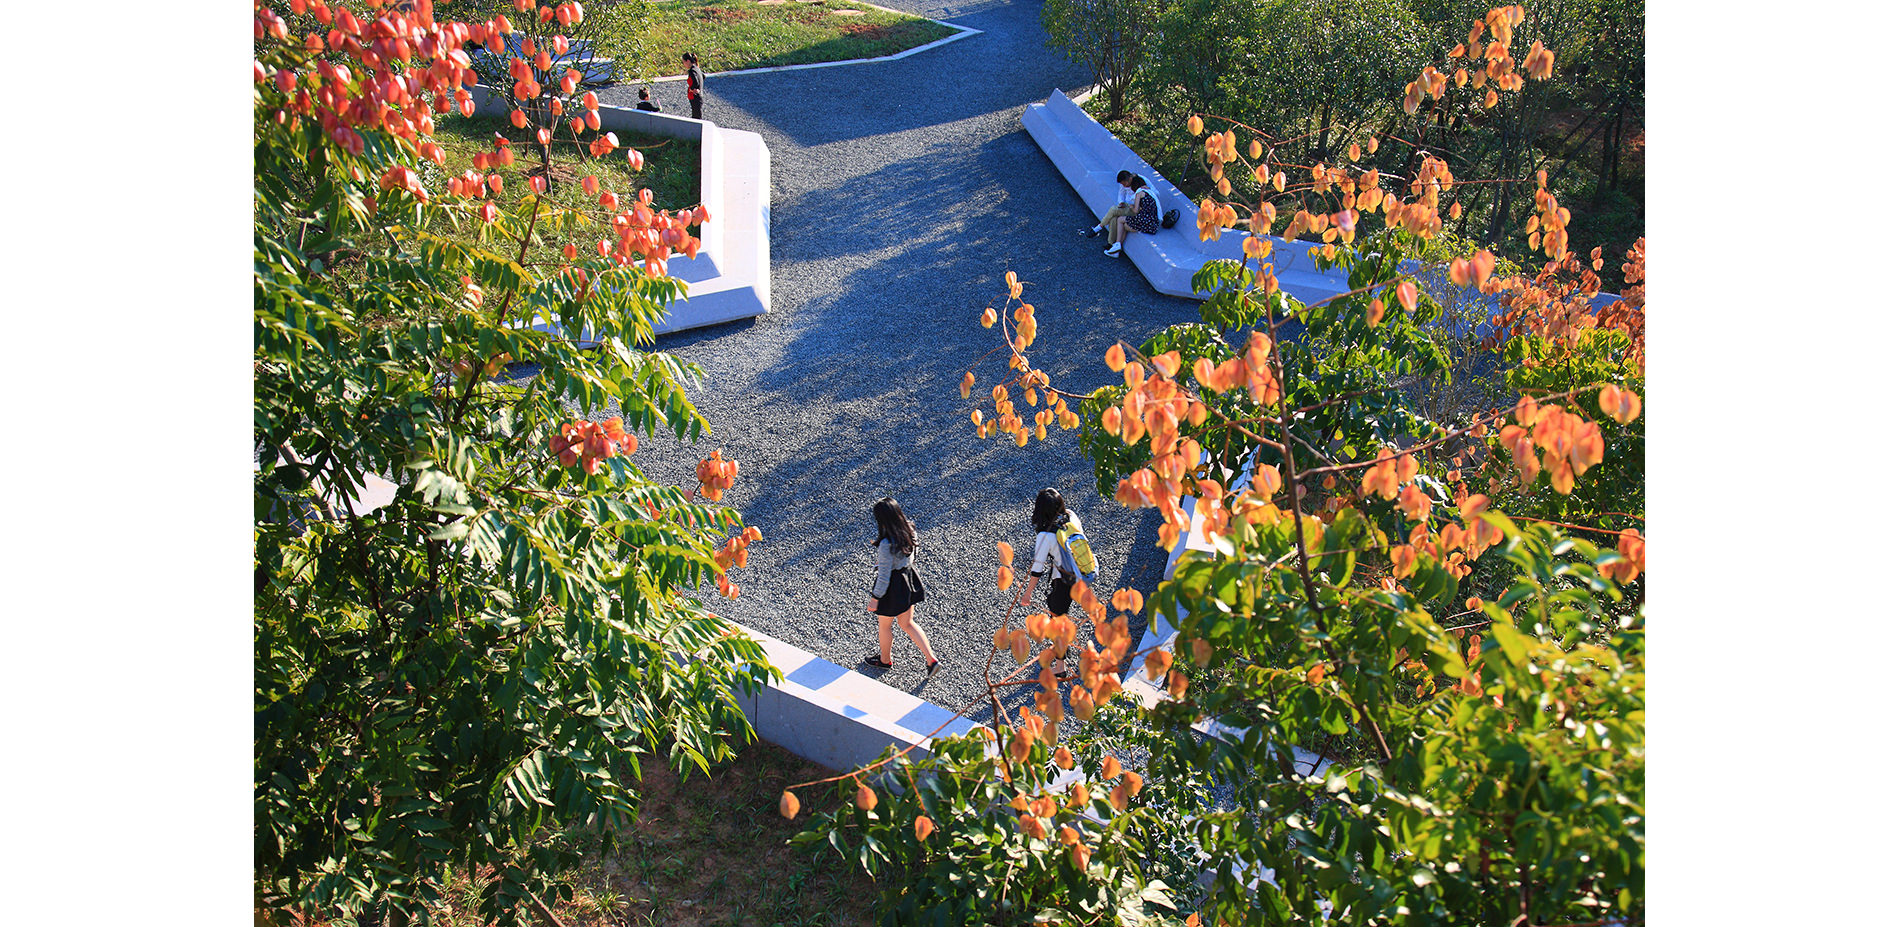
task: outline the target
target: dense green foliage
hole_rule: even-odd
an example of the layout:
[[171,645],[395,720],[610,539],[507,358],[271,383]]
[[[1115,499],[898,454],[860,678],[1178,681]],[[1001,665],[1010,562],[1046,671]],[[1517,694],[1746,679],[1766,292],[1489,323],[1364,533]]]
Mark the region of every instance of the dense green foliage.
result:
[[1345,143],[1375,128],[1391,113],[1392,87],[1404,85],[1430,59],[1425,27],[1400,0],[1176,0],[1164,13],[1162,31],[1178,40],[1157,44],[1151,66],[1143,70],[1137,83],[1137,95],[1161,108],[1232,114],[1276,138],[1289,140],[1288,158],[1334,159]]
[[[696,438],[707,426],[684,393],[699,372],[667,355],[634,347],[651,343],[653,322],[685,285],[597,258],[559,267],[524,260],[530,241],[603,224],[600,214],[511,195],[477,244],[429,233],[431,227],[482,224],[473,203],[413,195],[402,181],[419,162],[416,143],[364,122],[330,133],[269,77],[314,66],[299,41],[261,47],[254,105],[255,698],[255,888],[261,913],[426,922],[452,870],[493,872],[482,897],[483,917],[518,924],[568,892],[552,875],[572,865],[579,831],[624,819],[636,806],[642,759],[661,749],[674,768],[703,768],[751,733],[734,693],[755,690],[771,673],[758,646],[700,604],[694,591],[724,575],[717,545],[743,527],[735,511],[697,501],[675,486],[689,474],[648,474],[625,456],[564,467],[549,440],[583,413],[615,412],[630,432]],[[353,503],[354,488],[374,476],[394,483],[394,500],[376,509]],[[376,93],[366,68],[331,85],[344,95]],[[606,345],[590,351],[560,331],[589,331]],[[523,326],[534,318],[559,323],[554,334]]]
[[[1265,208],[1251,216],[1250,262],[1212,261],[1194,283],[1208,293],[1200,323],[1178,324],[1104,358],[1124,378],[1079,403],[1081,447],[1095,465],[1098,489],[1130,507],[1162,510],[1161,547],[1192,540],[1152,597],[1116,592],[1114,608],[1172,624],[1179,636],[1139,661],[1168,695],[1130,719],[1114,700],[1125,618],[1093,613],[1111,673],[1092,648],[1081,654],[1082,679],[1062,692],[1051,674],[1019,727],[998,726],[1003,757],[982,764],[967,742],[936,742],[944,758],[919,761],[892,790],[901,804],[935,775],[992,776],[1021,789],[1013,834],[996,785],[922,805],[943,830],[979,826],[1020,853],[971,860],[891,822],[832,814],[810,832],[850,855],[906,860],[898,898],[945,897],[958,885],[1015,873],[1021,901],[1085,877],[1092,897],[1125,902],[1049,913],[1057,923],[1139,923],[1192,907],[1191,924],[1642,923],[1645,918],[1645,614],[1643,606],[1642,288],[1607,310],[1590,310],[1596,270],[1567,252],[1532,277],[1495,280],[1492,255],[1437,230],[1436,190],[1382,200],[1371,173],[1349,172],[1313,185],[1308,202],[1334,201],[1317,264],[1344,273],[1349,290],[1309,306],[1287,296],[1263,271]],[[1031,766],[1068,712],[1087,722],[1063,744],[1085,760],[1109,750],[1142,758],[1147,782],[1088,814],[1065,802],[1037,807],[1052,772]],[[1014,372],[990,396],[1005,417],[1011,389],[1061,391],[1025,355],[1034,314],[1019,304],[1004,331]],[[950,923],[1032,923],[1029,904],[993,920],[950,911]],[[1041,642],[1062,622],[1030,615],[1026,634]],[[1072,855],[1066,868],[1028,867],[1023,857]],[[1420,401],[1475,383],[1464,401]],[[1625,267],[1633,281],[1644,276],[1640,244]],[[1146,878],[1149,882],[1139,910],[1126,902]],[[1096,869],[1076,845],[1114,862]],[[1089,788],[1117,781],[1112,763]],[[1025,652],[1008,626],[996,638]],[[1237,148],[1215,131],[1205,144]],[[1539,221],[1557,214],[1546,193]]]
[[[840,807],[815,819],[793,842],[800,845],[826,844],[878,879],[882,924],[1147,923],[1150,909],[1172,907],[1161,883],[1143,881],[1137,862],[1157,824],[1146,812],[1115,816],[1114,787],[1101,782],[1087,784],[1080,800],[1059,783],[1064,777],[1053,750],[1041,740],[1026,743],[1020,760],[1010,758],[1006,778],[997,776],[998,763],[988,740],[980,734],[936,741],[934,756],[915,766],[899,762],[867,784],[848,779],[837,790]],[[1090,839],[1100,847],[1079,865],[1071,852],[1061,852],[1062,828],[1093,830],[1105,816],[1115,820]],[[1056,796],[1046,829],[1033,836],[1020,823],[1030,801],[1047,789]],[[933,829],[920,837],[919,818],[933,822]],[[861,800],[861,789],[871,792],[875,801]]]
[[[1530,0],[1517,30],[1519,51],[1538,40],[1555,53],[1556,77],[1487,107],[1485,90],[1468,86],[1407,116],[1393,92],[1429,64],[1447,73],[1474,63],[1451,61],[1447,55],[1494,4],[1476,0],[1169,0],[1155,12],[1157,39],[1140,43],[1141,54],[1119,65],[1128,76],[1125,101],[1091,101],[1090,106],[1136,153],[1192,196],[1210,194],[1215,185],[1200,172],[1200,148],[1179,130],[1190,114],[1217,114],[1260,132],[1276,160],[1289,168],[1317,161],[1340,163],[1349,145],[1376,135],[1386,142],[1377,152],[1363,152],[1359,162],[1394,177],[1412,176],[1422,150],[1446,159],[1457,177],[1489,179],[1451,193],[1463,208],[1448,229],[1523,263],[1533,259],[1509,221],[1527,212],[1537,170],[1549,173],[1549,188],[1571,206],[1577,235],[1618,255],[1643,235],[1644,3],[1640,0]],[[1097,47],[1089,36],[1074,38],[1050,25],[1051,42],[1072,55]],[[1233,176],[1234,188],[1244,197],[1259,192],[1247,177]],[[1622,283],[1614,265],[1603,274],[1612,290]]]
[[1154,54],[1161,39],[1159,15],[1164,3],[1159,0],[1046,0],[1041,11],[1041,22],[1049,36],[1048,44],[1069,60],[1088,66],[1107,103],[1107,119],[1121,118],[1127,93],[1145,60]]

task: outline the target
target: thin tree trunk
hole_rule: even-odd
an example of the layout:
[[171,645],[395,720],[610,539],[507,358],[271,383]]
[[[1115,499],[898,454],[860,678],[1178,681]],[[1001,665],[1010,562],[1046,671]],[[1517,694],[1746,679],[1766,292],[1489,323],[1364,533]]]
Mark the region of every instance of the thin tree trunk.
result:
[[1511,193],[1514,186],[1512,175],[1515,147],[1514,140],[1506,133],[1501,149],[1497,184],[1494,188],[1492,212],[1483,240],[1484,244],[1495,247],[1502,237]]
[[1330,114],[1331,106],[1329,98],[1322,106],[1318,139],[1318,160],[1325,161],[1328,156],[1328,134],[1330,130]]
[[1619,105],[1615,119],[1615,127],[1613,144],[1608,154],[1610,161],[1610,186],[1613,191],[1621,188],[1621,178],[1622,148],[1624,144],[1624,120],[1627,104]]
[[1595,197],[1600,203],[1613,188],[1612,179],[1613,167],[1615,158],[1614,153],[1618,145],[1617,130],[1621,117],[1620,108],[1605,125],[1601,140],[1600,160]]

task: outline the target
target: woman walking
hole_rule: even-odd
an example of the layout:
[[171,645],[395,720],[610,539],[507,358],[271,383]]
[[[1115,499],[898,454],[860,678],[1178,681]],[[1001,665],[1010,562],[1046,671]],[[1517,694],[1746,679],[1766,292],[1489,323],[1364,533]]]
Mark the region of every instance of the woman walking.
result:
[[892,665],[893,620],[904,630],[926,659],[926,673],[934,673],[939,664],[924,632],[913,620],[913,606],[924,599],[924,588],[912,565],[919,546],[919,540],[914,526],[894,499],[887,497],[875,503],[872,511],[878,527],[877,558],[877,574],[867,609],[878,616],[878,653],[864,657],[865,664],[888,670]]
[[[1066,507],[1065,501],[1056,488],[1046,488],[1037,495],[1032,508],[1032,525],[1037,531],[1029,578],[1016,604],[1029,608],[1033,593],[1042,577],[1047,576],[1051,582],[1045,599],[1051,617],[1068,615],[1072,602],[1071,590],[1077,581],[1092,583],[1096,576],[1097,566],[1087,539],[1077,518]],[[1066,662],[1068,655],[1066,651],[1053,661],[1051,670],[1058,679],[1070,676]]]

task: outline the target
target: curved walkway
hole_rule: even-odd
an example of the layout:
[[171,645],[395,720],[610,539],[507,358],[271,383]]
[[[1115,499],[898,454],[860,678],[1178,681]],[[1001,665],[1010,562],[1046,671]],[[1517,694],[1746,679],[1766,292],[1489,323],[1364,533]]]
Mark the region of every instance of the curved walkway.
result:
[[[1157,515],[1133,513],[1098,495],[1073,431],[1024,447],[976,440],[968,412],[1006,370],[995,355],[976,368],[979,390],[967,401],[957,394],[961,375],[1000,342],[976,322],[984,306],[1002,302],[1005,271],[1015,270],[1037,310],[1039,333],[1032,354],[1060,385],[1081,392],[1114,380],[1101,358],[1117,335],[1136,343],[1168,325],[1198,319],[1197,304],[1156,294],[1128,261],[1108,258],[1073,231],[1091,222],[1085,206],[1018,123],[1023,108],[1058,87],[1075,93],[1090,76],[1045,48],[1038,3],[976,0],[944,6],[883,0],[889,6],[983,30],[982,34],[900,60],[848,67],[711,78],[704,113],[719,125],[761,133],[772,154],[772,313],[759,319],[661,337],[657,347],[700,365],[708,377],[692,397],[713,427],[696,448],[657,439],[642,443],[641,463],[652,477],[691,486],[693,461],[716,447],[741,463],[738,484],[724,498],[765,534],[735,576],[741,598],[707,601],[720,614],[954,711],[982,693],[983,660],[1008,602],[995,586],[995,541],[1010,540],[1026,575],[1030,500],[1044,485],[1060,487],[1090,533],[1106,590],[1126,585],[1149,592],[1158,584],[1166,553],[1154,546]],[[871,502],[886,494],[901,501],[925,538],[918,565],[931,593],[917,614],[944,666],[928,680],[913,645],[898,632],[892,670],[878,675],[860,662],[875,649],[875,620],[865,608],[873,567]],[[661,83],[654,94],[667,112],[687,112],[682,86]],[[632,86],[603,93],[605,102],[631,106]]]

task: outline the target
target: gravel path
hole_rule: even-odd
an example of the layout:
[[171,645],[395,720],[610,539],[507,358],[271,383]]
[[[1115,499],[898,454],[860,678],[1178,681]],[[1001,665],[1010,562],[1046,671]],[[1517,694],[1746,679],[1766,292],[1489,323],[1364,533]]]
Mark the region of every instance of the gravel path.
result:
[[[1044,48],[1037,2],[973,2],[945,7],[886,0],[886,5],[983,30],[982,34],[893,62],[708,79],[705,115],[721,125],[761,133],[772,156],[772,313],[759,319],[661,337],[658,348],[699,364],[709,375],[693,398],[713,428],[696,448],[659,439],[643,442],[640,458],[650,477],[691,486],[693,462],[716,447],[740,462],[739,480],[724,498],[765,534],[734,579],[744,592],[736,601],[706,596],[715,611],[951,710],[962,710],[981,695],[983,663],[1008,601],[995,587],[995,541],[1012,542],[1023,574],[1034,539],[1027,519],[1034,494],[1046,485],[1060,488],[1089,533],[1101,567],[1103,596],[1124,584],[1151,593],[1166,557],[1154,544],[1157,515],[1133,513],[1098,495],[1072,431],[1026,447],[976,439],[968,414],[1006,372],[998,354],[976,367],[978,389],[965,401],[957,390],[962,373],[999,344],[998,329],[982,330],[976,318],[1005,295],[1004,272],[1016,270],[1040,321],[1032,356],[1062,387],[1082,393],[1114,378],[1100,359],[1117,334],[1135,343],[1164,327],[1198,318],[1196,304],[1156,294],[1129,261],[1106,258],[1073,230],[1091,223],[1086,207],[1019,124],[1021,111],[1059,87],[1073,94],[1089,76]],[[932,595],[916,613],[944,665],[927,679],[914,646],[898,632],[893,669],[880,674],[860,661],[875,649],[875,620],[865,608],[874,559],[871,502],[887,494],[899,499],[925,540],[918,566]],[[681,83],[657,85],[654,95],[669,113],[688,111]],[[634,87],[604,92],[605,102],[631,106]],[[991,716],[986,703],[965,713],[981,722]]]

